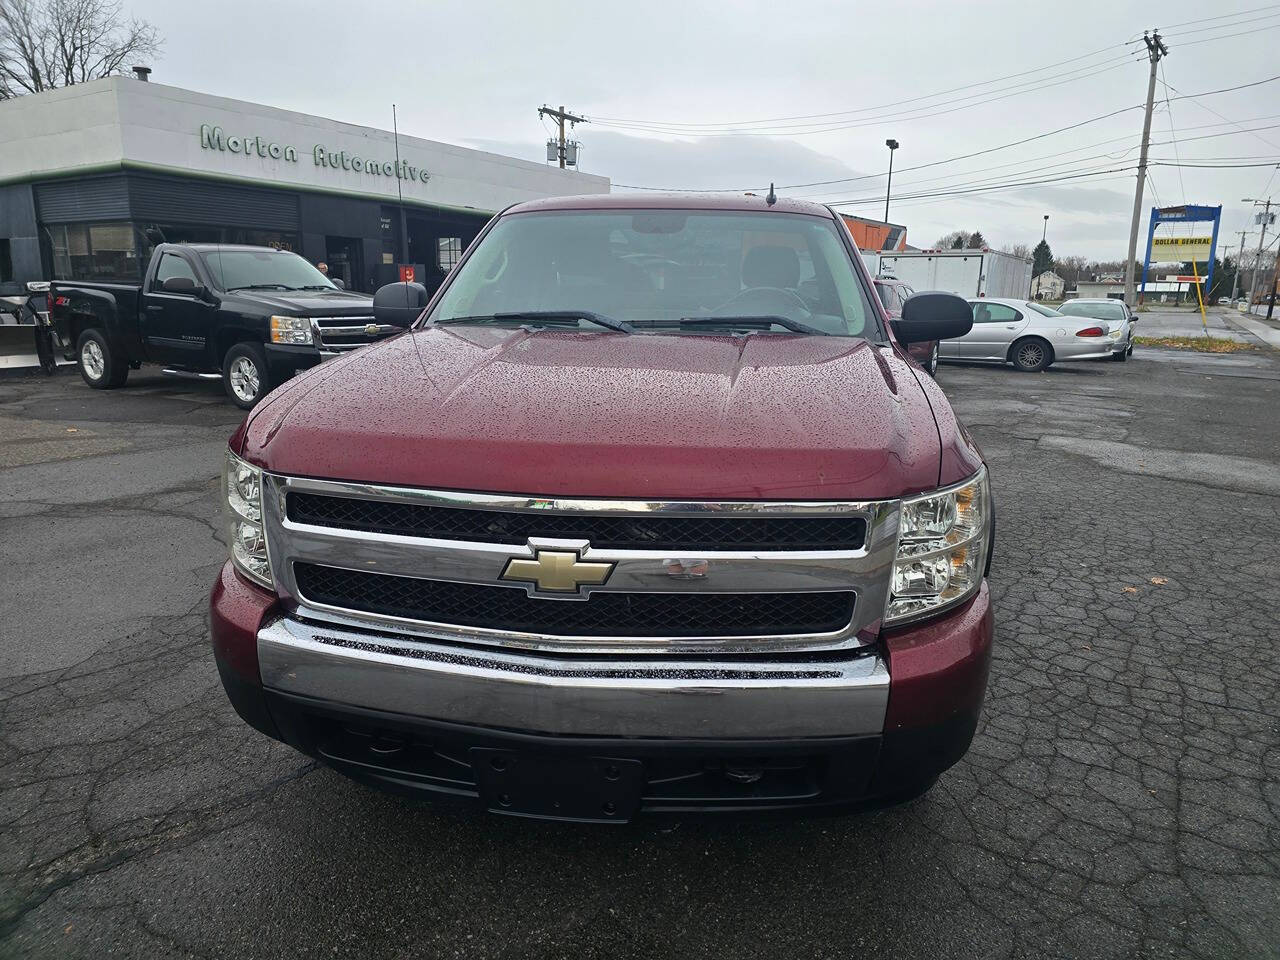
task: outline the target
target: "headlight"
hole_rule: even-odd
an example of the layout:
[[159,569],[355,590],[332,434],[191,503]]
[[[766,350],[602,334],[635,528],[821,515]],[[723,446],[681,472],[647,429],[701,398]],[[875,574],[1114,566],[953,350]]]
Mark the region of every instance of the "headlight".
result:
[[885,618],[886,624],[921,618],[959,604],[976,592],[982,581],[989,541],[991,516],[987,474],[984,467],[974,478],[959,485],[921,496],[905,499],[902,504],[899,541]]
[[261,471],[242,460],[227,449],[223,480],[224,495],[230,521],[229,540],[232,560],[236,568],[250,580],[267,587],[272,587],[272,576],[262,520],[262,496]]
[[270,319],[271,339],[272,343],[300,345],[312,345],[314,341],[310,317],[273,316]]

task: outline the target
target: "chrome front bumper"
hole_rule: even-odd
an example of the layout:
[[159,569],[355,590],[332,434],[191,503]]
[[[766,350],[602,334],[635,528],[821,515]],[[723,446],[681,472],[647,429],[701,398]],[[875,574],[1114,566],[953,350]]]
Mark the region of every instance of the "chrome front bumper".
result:
[[792,738],[881,734],[890,690],[887,664],[879,652],[851,651],[834,658],[750,660],[552,657],[507,650],[464,648],[422,639],[346,629],[284,617],[262,627],[256,638],[262,685],[269,690],[418,718],[547,734],[668,738]]

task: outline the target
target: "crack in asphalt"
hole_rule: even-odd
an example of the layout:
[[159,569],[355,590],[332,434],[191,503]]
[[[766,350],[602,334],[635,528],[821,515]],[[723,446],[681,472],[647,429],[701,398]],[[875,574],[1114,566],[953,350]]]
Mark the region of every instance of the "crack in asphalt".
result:
[[[1207,468],[1243,453],[1270,472],[1280,463],[1273,421],[1280,385],[1261,379],[1206,382],[1139,354],[1132,363],[1101,366],[1071,377],[945,365],[939,379],[990,459],[1001,524],[991,583],[998,633],[985,711],[971,750],[923,799],[865,816],[781,823],[701,822],[596,830],[494,817],[372,792],[253,732],[229,708],[211,659],[203,587],[156,616],[130,617],[144,598],[124,594],[106,615],[130,623],[66,667],[0,679],[0,954],[19,956],[378,956],[557,957],[801,955],[838,958],[1260,958],[1280,955],[1280,587],[1274,570],[1280,499],[1244,467],[1203,479],[1190,471],[1126,470],[1125,455],[1195,450]],[[214,473],[129,497],[91,482],[110,457],[59,464],[78,478],[74,502],[60,502],[56,484],[31,493],[0,534],[32,521],[169,518],[185,560],[158,548],[148,573],[211,582],[223,555]],[[25,415],[76,417],[82,389],[55,377]],[[192,477],[217,460],[217,438],[204,450],[182,439]],[[132,437],[137,423],[94,421],[101,437]],[[163,396],[150,399],[178,420],[197,408]],[[199,417],[223,417],[229,434],[237,413],[200,406]],[[88,578],[100,556],[65,558]],[[17,389],[5,384],[0,413],[13,414]]]

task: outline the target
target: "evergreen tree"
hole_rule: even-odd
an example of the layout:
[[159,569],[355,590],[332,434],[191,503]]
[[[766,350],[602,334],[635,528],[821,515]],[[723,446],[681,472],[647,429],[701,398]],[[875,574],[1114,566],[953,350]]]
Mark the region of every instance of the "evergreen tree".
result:
[[980,249],[988,246],[987,242],[980,231],[975,231],[968,237],[968,247],[972,249]]
[[1043,240],[1036,245],[1033,251],[1033,276],[1038,276],[1042,273],[1053,270],[1055,265],[1050,246],[1047,241]]

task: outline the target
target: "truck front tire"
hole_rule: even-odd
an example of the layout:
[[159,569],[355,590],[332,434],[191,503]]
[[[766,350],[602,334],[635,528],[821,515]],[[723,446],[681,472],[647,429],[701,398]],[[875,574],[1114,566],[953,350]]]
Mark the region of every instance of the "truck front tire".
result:
[[236,405],[246,410],[255,406],[271,389],[270,370],[261,347],[253,343],[244,342],[233,345],[225,356],[222,370],[224,386],[227,394]]
[[96,328],[89,328],[82,333],[77,344],[77,364],[80,374],[87,385],[94,389],[111,389],[123,386],[128,377],[129,367],[114,351],[103,331]]

